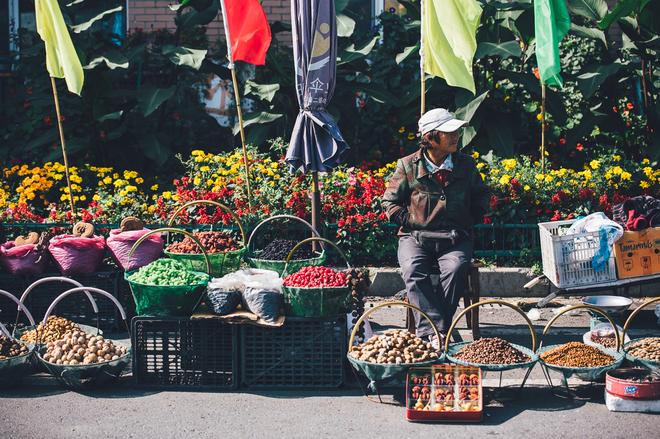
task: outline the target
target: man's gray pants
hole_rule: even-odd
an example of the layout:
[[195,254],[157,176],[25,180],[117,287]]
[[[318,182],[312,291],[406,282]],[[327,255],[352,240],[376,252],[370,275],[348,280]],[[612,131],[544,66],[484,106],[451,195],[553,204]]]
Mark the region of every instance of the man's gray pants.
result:
[[[398,257],[403,279],[406,285],[408,301],[418,307],[431,318],[442,333],[446,333],[450,326],[459,301],[467,287],[467,277],[473,251],[473,241],[467,237],[453,246],[449,240],[419,243],[413,236],[405,235],[399,238]],[[431,326],[426,319],[422,318],[418,312],[414,312],[416,325],[416,334],[421,337],[434,334]],[[437,265],[440,275],[440,281],[436,288],[432,283],[431,278],[432,268],[433,263]]]

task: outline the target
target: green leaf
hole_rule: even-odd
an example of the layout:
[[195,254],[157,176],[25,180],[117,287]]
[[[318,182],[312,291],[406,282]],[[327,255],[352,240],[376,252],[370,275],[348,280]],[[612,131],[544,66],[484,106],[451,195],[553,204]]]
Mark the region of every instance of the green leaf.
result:
[[110,120],[116,120],[120,119],[123,113],[123,110],[122,110],[114,112],[110,113],[109,113],[96,118],[97,122],[102,122]]
[[457,118],[465,121],[469,123],[479,107],[488,95],[488,90],[475,98],[467,104],[456,109],[455,114]]
[[176,86],[172,86],[166,89],[156,88],[152,86],[144,86],[138,93],[139,107],[145,117],[149,116],[153,112],[160,107],[161,104],[171,98],[174,94],[176,90]]
[[401,53],[397,54],[395,58],[396,63],[399,64],[406,59],[413,53],[419,50],[420,46],[419,43],[415,44],[416,45],[405,47],[404,49]]
[[85,69],[93,69],[100,64],[104,63],[112,70],[119,68],[127,69],[129,66],[129,61],[123,54],[116,50],[111,50],[102,55],[97,57],[91,60],[88,64],[83,67]]
[[195,49],[184,47],[180,47],[169,45],[165,45],[162,50],[163,55],[167,56],[170,61],[177,65],[183,66],[188,66],[196,70],[199,70],[205,58],[208,51],[204,49]]
[[482,42],[478,44],[475,55],[475,59],[480,59],[486,56],[497,56],[506,59],[512,57],[518,58],[521,54],[521,50],[520,43],[514,40],[502,43]]
[[610,76],[618,72],[621,68],[622,64],[618,62],[601,65],[591,66],[587,68],[585,73],[577,76],[578,82],[578,87],[585,98],[590,98],[598,89],[603,82]]
[[353,33],[355,29],[356,24],[355,20],[354,20],[346,15],[342,14],[338,14],[336,17],[337,27],[337,33],[338,37],[350,37]]
[[[270,123],[278,119],[284,115],[278,114],[270,113],[263,111],[264,112],[250,113],[246,114],[243,121],[243,127],[245,128],[251,125],[256,124],[265,124]],[[232,133],[236,135],[240,132],[240,128],[238,122],[234,125]]]
[[608,7],[605,0],[568,0],[568,8],[573,13],[594,21],[597,21],[603,18],[608,12]]
[[600,30],[601,29],[587,27],[571,23],[570,32],[572,34],[583,37],[599,40],[607,47],[607,43],[604,31]]
[[189,28],[198,25],[206,25],[215,19],[218,14],[220,6],[219,0],[213,0],[208,7],[201,10],[193,9],[186,13],[181,15],[175,19],[175,23],[182,28]]
[[113,14],[113,13],[121,11],[124,8],[121,6],[116,7],[116,8],[104,11],[85,22],[72,26],[70,27],[74,33],[79,33],[88,29],[96,22],[102,19],[107,15]]
[[265,101],[272,102],[273,99],[276,93],[280,88],[280,84],[258,84],[248,79],[245,84],[245,95],[251,95],[256,96]]
[[371,52],[379,38],[379,36],[375,36],[375,37],[359,49],[355,47],[355,44],[351,44],[350,46],[346,48],[342,54],[340,59],[338,60],[338,64],[344,64],[355,60],[363,57],[367,55]]
[[154,161],[155,166],[162,166],[167,160],[171,153],[170,149],[161,143],[155,134],[150,133],[139,138],[137,144],[141,151],[149,158]]
[[600,29],[606,29],[613,23],[621,18],[629,16],[635,12],[639,11],[639,8],[641,4],[641,0],[619,0],[614,9],[610,12],[597,24]]

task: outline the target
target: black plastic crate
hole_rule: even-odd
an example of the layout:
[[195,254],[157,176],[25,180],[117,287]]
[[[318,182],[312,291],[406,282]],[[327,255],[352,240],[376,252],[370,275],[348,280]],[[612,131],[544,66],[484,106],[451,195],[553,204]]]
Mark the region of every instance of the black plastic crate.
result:
[[238,388],[238,327],[229,325],[217,319],[192,320],[188,318],[163,318],[138,316],[133,318],[131,332],[133,355],[133,377],[138,386],[191,390],[191,388],[221,390],[230,390]]
[[288,317],[282,328],[267,328],[249,325],[244,325],[241,329],[241,370],[242,384],[248,388],[275,389],[312,389],[335,388],[345,384],[345,366],[347,339],[347,329],[345,315],[328,319],[315,319]]

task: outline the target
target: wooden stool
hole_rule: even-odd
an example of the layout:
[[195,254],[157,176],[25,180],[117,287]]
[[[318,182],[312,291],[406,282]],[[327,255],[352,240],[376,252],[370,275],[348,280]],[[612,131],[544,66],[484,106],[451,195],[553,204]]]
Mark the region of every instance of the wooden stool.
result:
[[[472,261],[467,275],[468,277],[467,287],[463,297],[464,309],[472,304],[480,301],[480,291],[479,268],[483,266],[480,262]],[[479,323],[479,307],[467,312],[465,316],[466,318],[467,327],[472,330],[472,335],[474,340],[480,338]],[[413,311],[408,307],[406,318],[406,327],[411,333],[415,333],[415,321]],[[407,293],[403,300],[408,302]],[[437,271],[431,274],[440,274]],[[404,294],[407,291],[403,290]]]

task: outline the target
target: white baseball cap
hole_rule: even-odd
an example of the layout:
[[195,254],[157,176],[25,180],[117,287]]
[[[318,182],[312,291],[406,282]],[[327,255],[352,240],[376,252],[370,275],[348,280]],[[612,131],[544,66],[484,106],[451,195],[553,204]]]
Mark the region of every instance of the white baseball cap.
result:
[[444,132],[453,132],[467,124],[467,122],[456,118],[454,114],[443,108],[437,108],[428,111],[421,116],[418,123],[419,132],[423,135],[431,131],[437,130]]

